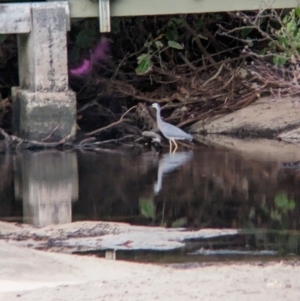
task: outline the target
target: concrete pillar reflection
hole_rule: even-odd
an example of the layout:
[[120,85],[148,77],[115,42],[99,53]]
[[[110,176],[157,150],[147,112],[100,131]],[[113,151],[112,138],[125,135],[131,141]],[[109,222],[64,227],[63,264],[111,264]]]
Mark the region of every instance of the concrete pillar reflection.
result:
[[55,151],[53,150],[40,152],[26,152],[19,154],[15,157],[15,197],[23,200],[23,220],[25,223],[32,224],[36,226],[43,226],[53,224],[68,223],[72,221],[72,203],[78,200],[78,170],[76,153]]

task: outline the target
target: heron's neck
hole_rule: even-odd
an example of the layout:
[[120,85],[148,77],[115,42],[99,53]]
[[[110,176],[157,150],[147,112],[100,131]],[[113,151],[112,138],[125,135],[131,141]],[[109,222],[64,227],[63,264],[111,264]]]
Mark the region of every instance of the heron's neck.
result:
[[157,108],[156,116],[157,118],[157,122],[162,121],[160,110],[160,108]]

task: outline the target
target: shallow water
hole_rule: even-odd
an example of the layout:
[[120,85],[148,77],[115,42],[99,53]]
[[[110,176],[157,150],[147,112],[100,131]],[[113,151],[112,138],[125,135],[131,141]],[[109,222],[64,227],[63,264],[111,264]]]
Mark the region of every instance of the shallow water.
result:
[[[186,227],[191,229],[210,228],[226,228],[241,229],[238,235],[229,238],[221,238],[198,243],[198,252],[193,241],[193,252],[189,252],[189,256],[202,257],[239,256],[243,258],[259,256],[300,255],[300,164],[296,162],[284,162],[271,155],[269,159],[247,156],[236,152],[204,148],[201,150],[159,155],[153,152],[147,152],[141,155],[85,152],[61,152],[52,150],[40,152],[25,152],[21,154],[0,157],[0,220],[25,223],[41,226],[83,220],[99,220],[125,222],[133,224],[172,227]],[[175,257],[180,261],[181,255],[175,253]]]

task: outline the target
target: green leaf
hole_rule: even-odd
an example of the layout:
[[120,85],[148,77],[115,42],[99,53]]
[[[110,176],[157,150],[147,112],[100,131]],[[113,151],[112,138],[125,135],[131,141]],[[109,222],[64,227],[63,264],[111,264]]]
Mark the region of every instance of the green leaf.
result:
[[163,43],[161,41],[157,40],[156,42],[155,40],[155,44],[158,50],[159,50],[163,47]]
[[0,34],[0,44],[5,41],[6,37],[8,37],[4,34]]
[[177,228],[185,226],[187,222],[187,218],[185,217],[181,217],[183,218],[180,218],[176,220],[172,223],[172,228]]
[[259,55],[265,55],[266,53],[266,48],[264,48],[260,50],[257,52]]
[[289,200],[289,202],[287,208],[289,210],[293,211],[295,208],[296,207],[295,202],[294,200]]
[[272,220],[281,221],[282,217],[280,213],[276,210],[271,210],[271,218]]
[[153,43],[150,39],[150,41],[147,41],[144,43],[144,47],[149,48],[152,44]]
[[285,47],[288,47],[288,39],[286,37],[282,36],[278,36],[278,40],[281,45]]
[[277,194],[276,194],[274,202],[275,202],[276,207],[280,208],[286,211],[287,210],[294,210],[295,208],[295,201],[293,199],[289,199],[287,194],[285,193],[279,193]]
[[184,49],[184,47],[178,43],[173,41],[168,41],[168,46],[172,48],[180,50]]
[[298,7],[295,9],[295,13],[297,17],[300,17],[300,7]]
[[290,16],[286,15],[285,16],[283,19],[283,23],[286,24],[287,24],[288,20],[289,22],[289,17]]
[[144,199],[140,199],[139,202],[140,209],[141,215],[147,218],[155,219],[155,208],[153,203],[152,200]]
[[175,25],[179,26],[183,25],[183,20],[179,18],[171,18],[170,21],[172,21]]
[[260,208],[266,216],[267,215],[269,214],[269,210],[266,205],[262,205],[261,207],[260,205]]
[[178,36],[178,31],[175,29],[167,31],[165,36],[168,41],[174,41],[178,40],[179,34]]
[[296,24],[294,20],[291,20],[291,21],[287,23],[286,28],[287,32],[288,32],[290,33],[295,31],[296,29]]
[[136,69],[135,70],[137,74],[144,74],[148,72],[151,68],[151,56],[148,54],[144,54],[138,57],[138,65]]
[[281,56],[275,55],[273,57],[273,63],[277,66],[281,67],[286,63],[287,59]]
[[244,27],[241,31],[241,36],[243,39],[247,37],[252,31],[254,29],[250,28],[245,27],[245,29]]
[[277,207],[281,207],[284,208],[288,202],[288,197],[286,193],[280,193],[276,194],[275,198],[274,202],[275,200],[275,204]]
[[196,26],[200,28],[202,28],[204,24],[203,19],[199,18],[196,22]]
[[272,41],[268,43],[268,47],[269,46],[271,50],[276,50],[276,42],[274,41]]
[[139,64],[145,59],[150,56],[149,55],[148,53],[143,53],[145,54],[141,54],[141,55],[137,57],[138,64]]

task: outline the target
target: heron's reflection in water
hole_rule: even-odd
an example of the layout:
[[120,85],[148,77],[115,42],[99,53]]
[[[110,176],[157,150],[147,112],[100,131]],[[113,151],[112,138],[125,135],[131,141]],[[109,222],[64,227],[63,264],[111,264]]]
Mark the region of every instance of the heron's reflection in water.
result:
[[162,183],[163,175],[171,172],[188,162],[193,158],[193,151],[189,151],[187,152],[181,152],[164,154],[162,157],[159,162],[157,181],[154,185],[154,193],[157,194],[159,193],[162,187]]

